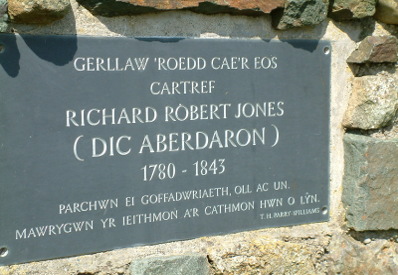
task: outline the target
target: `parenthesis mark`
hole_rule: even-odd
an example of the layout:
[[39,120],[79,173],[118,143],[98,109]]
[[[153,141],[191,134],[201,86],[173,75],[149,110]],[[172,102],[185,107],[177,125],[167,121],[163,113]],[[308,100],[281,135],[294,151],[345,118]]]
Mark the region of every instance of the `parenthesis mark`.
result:
[[278,126],[276,126],[273,124],[270,126],[274,127],[275,131],[275,136],[276,134],[275,139],[275,141],[273,145],[270,147],[273,147],[277,145],[279,141],[279,131],[277,127]]
[[80,158],[77,152],[77,149],[78,141],[85,136],[82,135],[77,138],[76,139],[73,146],[73,150],[75,158],[80,161],[84,161],[84,159]]

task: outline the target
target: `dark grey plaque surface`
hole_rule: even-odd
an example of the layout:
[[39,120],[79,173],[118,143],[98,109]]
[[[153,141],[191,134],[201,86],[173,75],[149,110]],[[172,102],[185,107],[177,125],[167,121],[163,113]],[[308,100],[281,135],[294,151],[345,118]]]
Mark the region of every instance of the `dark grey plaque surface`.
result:
[[160,39],[28,36],[0,35],[0,74],[0,265],[89,253],[136,245],[151,244],[254,229],[328,221],[330,44],[324,41],[285,41],[190,39]]

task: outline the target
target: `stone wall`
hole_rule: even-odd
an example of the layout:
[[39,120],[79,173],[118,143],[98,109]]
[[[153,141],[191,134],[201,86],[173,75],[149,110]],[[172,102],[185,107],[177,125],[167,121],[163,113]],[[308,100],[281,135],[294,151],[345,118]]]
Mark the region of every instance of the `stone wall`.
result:
[[330,174],[330,222],[260,230],[220,236],[204,237],[192,240],[123,249],[77,257],[0,267],[0,274],[260,274],[398,274],[398,120],[397,116],[398,104],[397,42],[398,28],[398,0],[329,0],[273,0],[263,1],[179,0],[166,1],[132,0],[64,0],[60,1],[38,0],[0,0],[0,32],[7,32],[37,34],[73,34],[103,36],[180,36],[210,38],[281,39],[321,39],[330,40],[332,44]]

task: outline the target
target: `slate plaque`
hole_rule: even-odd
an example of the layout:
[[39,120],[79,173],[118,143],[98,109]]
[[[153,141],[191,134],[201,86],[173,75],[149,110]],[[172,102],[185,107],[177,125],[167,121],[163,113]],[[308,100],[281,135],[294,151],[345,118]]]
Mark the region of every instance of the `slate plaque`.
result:
[[328,221],[330,44],[325,41],[287,41],[145,38],[108,38],[69,36],[25,36],[1,35],[0,104],[0,261],[2,265],[91,253],[129,246],[158,243],[263,228]]

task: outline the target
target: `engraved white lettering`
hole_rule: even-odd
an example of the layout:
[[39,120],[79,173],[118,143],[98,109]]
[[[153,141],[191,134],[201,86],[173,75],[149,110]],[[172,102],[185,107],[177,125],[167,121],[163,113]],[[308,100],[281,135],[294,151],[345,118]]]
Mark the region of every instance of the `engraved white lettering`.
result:
[[84,221],[77,222],[67,223],[52,225],[47,225],[29,228],[25,228],[21,230],[16,230],[16,240],[23,239],[35,238],[48,236],[55,235],[67,234],[75,232],[87,231],[94,230],[94,220]]
[[74,59],[73,65],[75,70],[79,72],[88,71],[93,71],[91,72],[98,71],[116,72],[129,71],[141,71],[145,70],[148,64],[149,58],[147,57],[140,57],[136,58],[130,57],[126,59],[122,59],[118,57],[112,58],[114,57],[78,57]]
[[[198,131],[191,135],[176,133],[172,133],[164,134],[160,133],[153,136],[145,135],[140,147],[139,154],[148,153],[154,153],[175,151],[183,151],[187,149],[192,150],[198,150],[218,148],[239,147],[254,146],[260,144],[264,145],[266,142],[266,130],[264,126],[260,129],[241,129],[234,131],[227,129],[223,131],[214,131],[211,133],[207,133],[203,131]],[[97,156],[102,156],[106,150],[106,146],[105,141],[100,141],[104,144],[103,151]]]
[[119,207],[118,200],[117,198],[115,199],[108,199],[93,201],[86,201],[78,202],[63,204],[59,204],[59,209],[58,214],[68,214],[84,212],[91,211],[103,210],[115,208]]
[[156,95],[171,95],[202,94],[211,94],[215,87],[215,80],[204,80],[202,81],[183,81],[161,82],[154,82],[150,84],[150,90],[151,94]]
[[230,213],[237,212],[241,212],[253,210],[255,207],[255,203],[254,201],[250,201],[248,202],[241,202],[235,203],[223,204],[211,206],[206,206],[204,210],[206,216],[207,215],[216,215]]

